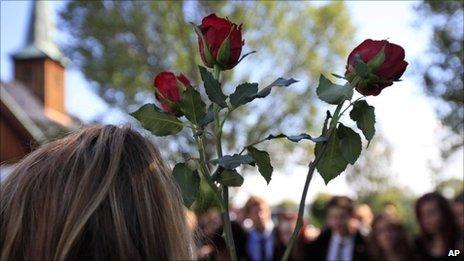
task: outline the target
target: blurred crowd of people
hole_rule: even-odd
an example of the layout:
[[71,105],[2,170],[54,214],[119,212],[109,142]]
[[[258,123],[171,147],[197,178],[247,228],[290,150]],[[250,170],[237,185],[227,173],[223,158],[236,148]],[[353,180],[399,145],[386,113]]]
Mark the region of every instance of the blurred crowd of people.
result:
[[[436,191],[422,196],[415,202],[415,212],[420,233],[413,235],[407,230],[392,205],[386,205],[380,214],[374,215],[368,204],[357,204],[347,196],[333,196],[325,207],[326,216],[324,228],[318,229],[305,220],[290,258],[292,260],[409,260],[459,260],[464,253],[464,193],[462,192],[452,200],[447,199]],[[297,220],[297,209],[282,205],[273,210],[263,198],[251,196],[241,209],[231,208],[232,227],[237,254],[240,260],[280,260],[290,239]],[[220,211],[213,208],[198,216],[191,212],[187,213],[190,227],[195,233],[198,260],[228,260],[228,254],[225,242],[222,236],[222,224]]]

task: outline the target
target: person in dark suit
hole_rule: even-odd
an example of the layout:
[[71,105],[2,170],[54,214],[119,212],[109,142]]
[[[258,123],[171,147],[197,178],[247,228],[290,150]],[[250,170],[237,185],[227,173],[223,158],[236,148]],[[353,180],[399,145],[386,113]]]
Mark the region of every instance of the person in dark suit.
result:
[[[298,214],[298,205],[295,205],[293,209],[292,206],[281,204],[272,215],[276,217],[277,222],[275,232],[275,242],[274,255],[273,260],[281,260],[284,254],[291,237],[294,231],[297,222]],[[290,256],[290,260],[296,260],[294,261],[304,260],[304,249],[305,245],[309,243],[315,239],[319,235],[320,231],[305,221],[303,221],[303,224],[299,233],[291,254]]]
[[[225,241],[222,235],[223,233],[223,226],[219,211],[215,208],[211,208],[200,216],[198,230],[196,234],[197,254],[197,260],[208,260],[212,261],[219,260],[229,260],[229,252]],[[246,232],[237,221],[231,221],[231,227],[235,245],[237,258],[241,261],[249,259],[246,252],[245,245],[247,241],[247,234]]]
[[264,199],[252,195],[245,205],[245,215],[253,222],[252,228],[249,230],[245,247],[249,260],[256,261],[263,261],[272,260],[274,255],[276,241],[275,238],[275,233],[274,224],[271,218],[271,211],[270,207]]
[[329,261],[336,260],[368,260],[367,248],[363,236],[356,230],[350,229],[349,223],[353,216],[353,202],[350,198],[343,196],[334,196],[329,202],[326,208],[327,221],[326,225],[327,227],[315,241],[307,245],[306,250],[305,260],[331,260]]

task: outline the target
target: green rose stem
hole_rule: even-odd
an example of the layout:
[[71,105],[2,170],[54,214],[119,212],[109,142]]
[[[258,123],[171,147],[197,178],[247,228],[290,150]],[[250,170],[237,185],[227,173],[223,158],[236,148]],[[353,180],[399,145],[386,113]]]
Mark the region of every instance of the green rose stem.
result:
[[[228,186],[223,185],[222,189],[223,203],[224,204],[222,214],[224,235],[229,250],[230,256],[232,261],[236,261],[237,259],[235,246],[233,238],[230,219],[229,214],[229,199]],[[217,104],[213,104],[214,118],[214,132],[216,139],[216,146],[217,154],[218,158],[223,157],[221,135],[222,137],[222,127],[225,122],[221,122],[219,112],[219,108]],[[216,65],[214,67],[214,77],[219,83],[221,69]]]
[[[221,196],[220,191],[219,191],[217,186],[215,185],[211,179],[211,174],[206,162],[206,159],[203,140],[201,136],[198,136],[193,133],[195,138],[196,143],[199,153],[200,158],[200,162],[199,167],[200,165],[200,171],[210,187],[218,198],[220,200],[221,200]],[[192,125],[192,131],[195,132],[195,129]],[[221,211],[223,209],[222,205],[221,207]]]
[[364,96],[360,97],[353,101],[351,101],[349,105],[342,111],[340,115],[343,115],[355,102],[360,100],[366,97],[367,96],[362,95]]
[[[296,225],[282,258],[282,261],[287,261],[289,258],[302,226],[306,198],[309,186],[315,170],[318,163],[324,154],[327,146],[328,141],[323,144],[321,149],[319,153],[315,156],[314,160],[310,163],[307,176],[305,183],[303,192],[299,206],[298,216]],[[330,122],[329,130],[327,132],[326,136],[329,140],[332,134],[334,129],[335,129],[339,119],[341,115],[340,112],[342,108],[344,102],[337,105],[337,107]]]

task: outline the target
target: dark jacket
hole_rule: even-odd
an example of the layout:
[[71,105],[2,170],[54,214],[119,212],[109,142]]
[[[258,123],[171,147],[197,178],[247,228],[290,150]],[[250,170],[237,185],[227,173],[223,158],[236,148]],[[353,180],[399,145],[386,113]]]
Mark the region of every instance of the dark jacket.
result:
[[[285,252],[286,246],[283,242],[282,243],[279,236],[279,232],[277,228],[273,228],[275,229],[272,231],[273,243],[273,254],[272,261],[276,261],[280,261],[283,256],[284,252]],[[290,260],[294,261],[298,261],[303,260],[303,257],[300,257],[302,252],[301,243],[302,243],[300,239],[298,239],[295,245],[291,255]],[[250,253],[247,253],[247,259],[245,260],[251,260],[250,255]],[[245,247],[247,246],[248,242],[245,242]],[[266,261],[270,261],[272,260],[264,260]]]
[[232,232],[238,260],[249,260],[248,256],[246,252],[246,243],[248,238],[248,234],[242,227],[239,222],[233,221],[231,223]]
[[[214,250],[209,255],[204,257],[198,258],[198,260],[203,261],[222,261],[228,259],[229,253],[227,248],[226,243],[222,235],[224,233],[221,226],[214,234],[207,237],[199,237],[196,243],[200,245],[198,247],[206,245],[212,246]],[[231,226],[233,236],[238,260],[242,261],[249,260],[246,251],[245,246],[247,239],[247,232],[243,229],[239,223],[232,221]]]
[[[438,261],[455,260],[459,259],[458,257],[448,256],[448,251],[441,256],[432,256],[429,252],[429,250],[421,237],[417,237],[414,242],[415,244],[417,259],[423,261]],[[455,247],[448,247],[449,251],[455,249]]]
[[[332,232],[329,230],[324,230],[320,235],[315,241],[311,243],[306,246],[305,256],[305,260],[326,261],[327,259]],[[360,261],[369,260],[368,255],[367,247],[365,241],[363,237],[360,233],[356,233],[354,241],[354,247],[352,260]]]
[[[302,239],[301,233],[300,235],[297,239],[296,243],[295,243],[291,254],[289,259],[292,261],[304,261],[304,248],[306,244],[306,243],[303,237]],[[285,252],[287,245],[280,241],[279,236],[277,230],[275,234],[275,238],[274,251],[273,260],[277,261],[281,260]]]

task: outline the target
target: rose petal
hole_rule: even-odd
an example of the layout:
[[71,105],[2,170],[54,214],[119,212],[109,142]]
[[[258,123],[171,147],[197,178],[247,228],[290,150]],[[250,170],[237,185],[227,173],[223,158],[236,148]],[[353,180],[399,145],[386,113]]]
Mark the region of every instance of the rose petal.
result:
[[202,25],[204,26],[223,27],[231,27],[232,23],[226,19],[218,17],[213,13],[202,19]]
[[[180,100],[180,93],[177,81],[178,78],[182,82],[190,85],[188,79],[184,76],[182,74],[177,77],[171,72],[161,72],[155,77],[154,82],[155,87],[162,96],[166,99],[177,104]],[[162,97],[156,92],[156,97],[160,102],[163,109],[167,112],[173,112],[168,103],[164,102]]]
[[241,51],[242,49],[240,48],[236,48],[238,49],[232,49],[230,53],[229,62],[229,64],[234,65],[237,63],[240,57]]
[[395,44],[389,43],[388,44],[385,49],[385,62],[394,61],[400,61],[405,59],[405,53],[404,49],[400,46]]
[[191,85],[188,79],[181,73],[181,74],[176,78],[181,82],[187,87],[191,86]]
[[230,35],[231,47],[231,49],[235,49],[240,48],[244,45],[244,41],[242,39],[242,35],[241,31],[237,29],[233,29]]
[[348,58],[348,64],[354,65],[354,59],[356,54],[359,54],[364,62],[368,62],[377,55],[380,50],[389,43],[385,40],[380,41],[376,40],[368,39],[364,41],[353,50],[350,54]]
[[207,32],[205,36],[207,42],[211,53],[215,60],[217,58],[217,54],[219,50],[220,47],[229,34],[230,30],[224,27],[217,28],[211,27],[210,27]]
[[357,91],[364,95],[367,96],[376,96],[380,94],[382,89],[377,86],[373,86],[366,88],[364,91],[364,93],[361,93],[359,90]]
[[389,80],[394,81],[399,79],[405,71],[408,64],[406,61],[393,61],[391,62],[383,65],[374,73],[385,80]]
[[380,94],[383,89],[387,87],[392,85],[392,82],[385,82],[387,83],[379,84],[372,84],[364,89],[363,92],[357,87],[356,90],[360,93],[366,96],[376,96]]
[[[228,36],[230,42],[229,59],[227,60],[227,64],[221,64],[222,68],[228,69],[233,68],[237,63],[239,59],[241,54],[241,50],[244,44],[242,37],[241,29],[242,25],[238,25],[233,23],[227,19],[222,18],[218,17],[214,14],[211,14],[203,19],[200,28],[213,58],[216,60],[220,48]],[[202,49],[204,44],[200,43],[200,53],[202,57],[203,61],[206,64],[205,58]]]
[[391,80],[395,80],[393,81],[399,80],[405,71],[408,65],[409,64],[405,61],[401,61],[395,68],[394,72],[391,78]]
[[161,102],[160,102],[161,104],[161,108],[162,106],[163,111],[170,113],[174,111],[173,110],[168,104]]

